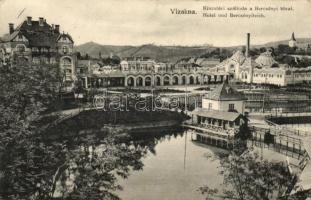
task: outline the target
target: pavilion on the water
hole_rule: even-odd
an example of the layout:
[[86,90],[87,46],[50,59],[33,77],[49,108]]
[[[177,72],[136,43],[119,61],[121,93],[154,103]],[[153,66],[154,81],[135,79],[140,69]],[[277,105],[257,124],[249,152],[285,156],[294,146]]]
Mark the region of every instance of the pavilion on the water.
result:
[[239,132],[248,126],[248,118],[244,115],[245,105],[245,99],[244,95],[236,90],[226,83],[223,83],[217,87],[205,96],[203,97],[202,102],[202,108],[195,109],[192,113],[192,124],[187,126],[195,130],[196,140],[205,143],[218,146],[224,148],[232,148],[234,144],[234,140]]

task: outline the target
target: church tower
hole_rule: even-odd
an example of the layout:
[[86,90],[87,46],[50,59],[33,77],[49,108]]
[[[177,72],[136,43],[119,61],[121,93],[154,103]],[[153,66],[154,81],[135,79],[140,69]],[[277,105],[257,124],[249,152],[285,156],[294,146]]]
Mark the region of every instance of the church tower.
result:
[[290,40],[289,41],[289,47],[294,48],[292,47],[296,47],[297,43],[296,39],[295,38],[294,32],[293,32]]

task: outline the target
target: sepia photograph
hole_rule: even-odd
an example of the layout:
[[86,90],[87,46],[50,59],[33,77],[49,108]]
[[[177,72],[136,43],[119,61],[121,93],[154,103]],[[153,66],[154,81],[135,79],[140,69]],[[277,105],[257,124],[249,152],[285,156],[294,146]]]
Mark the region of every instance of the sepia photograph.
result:
[[0,0],[0,200],[311,200],[311,0],[67,0]]

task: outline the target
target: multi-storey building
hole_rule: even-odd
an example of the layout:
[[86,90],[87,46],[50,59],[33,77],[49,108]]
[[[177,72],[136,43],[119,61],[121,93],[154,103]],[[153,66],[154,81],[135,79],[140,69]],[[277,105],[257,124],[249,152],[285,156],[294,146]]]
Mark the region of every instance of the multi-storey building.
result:
[[13,60],[16,59],[35,65],[43,65],[50,64],[59,66],[63,75],[63,80],[67,90],[73,87],[74,82],[76,79],[75,72],[76,58],[73,52],[73,46],[74,42],[71,36],[67,33],[61,33],[60,29],[60,25],[49,25],[44,18],[40,17],[38,21],[32,19],[32,17],[28,17],[24,21],[15,28],[13,23],[9,23],[9,32],[0,38],[0,62],[4,65]]

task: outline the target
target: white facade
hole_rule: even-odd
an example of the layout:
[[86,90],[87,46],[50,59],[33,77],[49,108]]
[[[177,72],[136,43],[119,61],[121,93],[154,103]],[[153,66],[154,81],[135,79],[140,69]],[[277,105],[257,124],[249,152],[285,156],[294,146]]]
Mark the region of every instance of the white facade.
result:
[[296,47],[297,42],[294,40],[290,40],[289,43],[289,47],[294,48],[292,47]]
[[226,112],[235,110],[236,111],[239,113],[243,114],[245,110],[245,104],[244,100],[223,101],[211,100],[211,99],[203,98],[202,101],[202,108],[208,109],[211,110],[224,111]]
[[306,68],[292,68],[285,64],[278,64],[273,58],[269,52],[262,53],[259,57],[255,60],[249,57],[247,58],[242,54],[238,51],[230,58],[215,67],[214,71],[224,71],[233,75],[235,79],[239,80],[246,83],[269,84],[281,86],[285,86],[290,84],[294,84],[306,82],[311,82],[311,66]]

